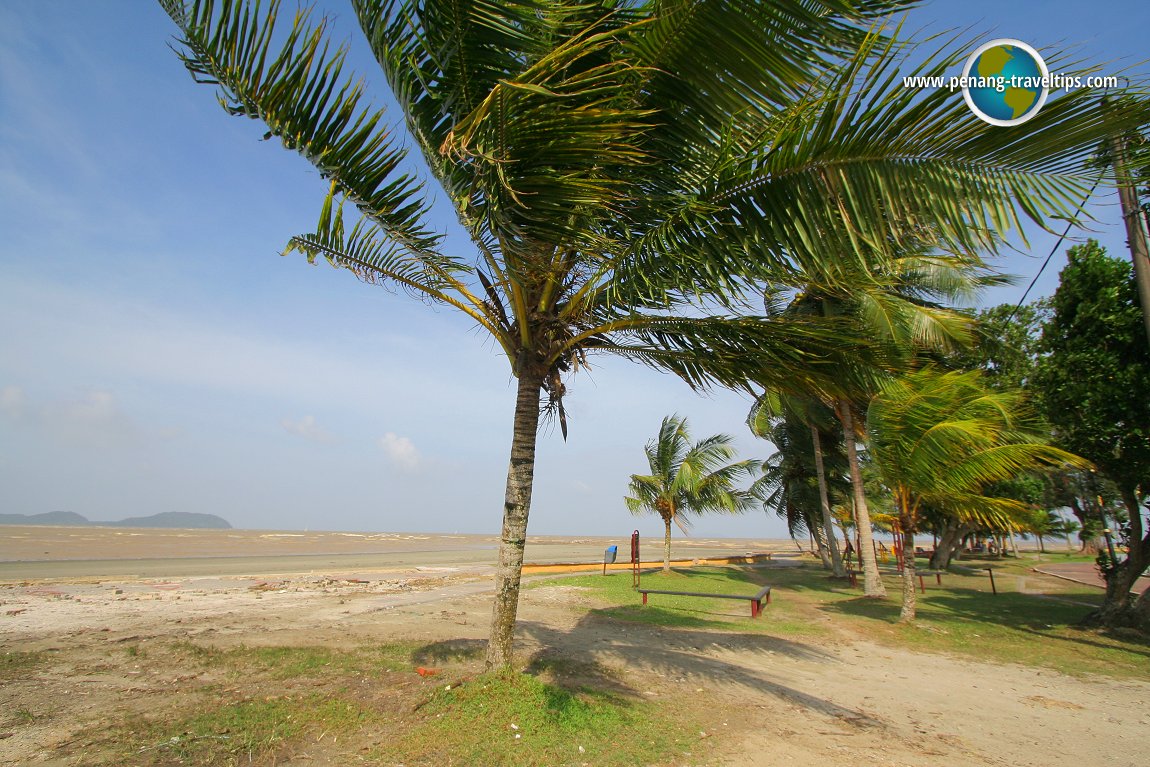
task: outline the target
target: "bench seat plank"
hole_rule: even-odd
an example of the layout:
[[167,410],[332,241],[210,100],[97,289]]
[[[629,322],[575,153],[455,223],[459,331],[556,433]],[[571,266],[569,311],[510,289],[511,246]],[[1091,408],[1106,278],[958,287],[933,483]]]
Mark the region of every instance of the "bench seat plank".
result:
[[706,598],[721,598],[741,600],[747,600],[751,602],[751,618],[758,618],[761,614],[763,605],[771,601],[771,586],[764,586],[756,595],[741,595],[664,590],[639,588],[638,592],[643,595],[643,605],[647,604],[647,598],[649,594],[657,594]]

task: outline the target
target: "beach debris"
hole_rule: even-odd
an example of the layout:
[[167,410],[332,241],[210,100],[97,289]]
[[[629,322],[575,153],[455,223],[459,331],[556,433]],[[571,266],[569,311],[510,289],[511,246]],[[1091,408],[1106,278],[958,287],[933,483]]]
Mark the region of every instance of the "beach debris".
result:
[[581,755],[585,753],[585,748],[581,745],[578,746],[578,751]]
[[416,673],[423,677],[427,677],[434,676],[439,674],[439,670],[432,668],[428,668],[420,666],[416,668]]
[[511,722],[510,727],[513,730],[518,730],[519,728],[517,724]]

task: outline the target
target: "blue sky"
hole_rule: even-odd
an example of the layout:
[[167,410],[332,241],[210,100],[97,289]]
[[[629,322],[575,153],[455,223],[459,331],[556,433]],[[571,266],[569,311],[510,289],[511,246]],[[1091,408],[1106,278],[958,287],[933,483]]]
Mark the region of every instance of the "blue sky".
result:
[[[194,85],[168,46],[174,29],[157,4],[136,0],[0,3],[0,339],[0,513],[74,510],[98,521],[166,511],[217,512],[238,527],[496,532],[499,526],[514,390],[505,359],[466,320],[328,268],[277,255],[288,237],[312,228],[325,187],[305,160],[261,139],[260,125],[225,116],[207,87]],[[600,359],[591,372],[569,382],[570,440],[565,444],[554,429],[541,434],[531,532],[558,534],[659,534],[658,520],[631,518],[621,502],[630,473],[645,470],[641,449],[667,413],[687,415],[697,435],[731,432],[744,456],[766,458],[772,447],[751,438],[742,425],[749,402],[729,392],[700,398],[675,379],[621,361]],[[1097,62],[1144,57],[1149,8],[1141,1],[1098,4],[1037,2],[933,2],[910,13],[907,30],[970,27],[979,40],[1015,36],[1046,52],[1078,45],[1083,56]],[[388,103],[384,81],[367,56],[347,4],[332,0],[318,5],[337,17],[336,32],[352,42],[355,68],[366,75],[376,103]],[[773,515],[698,520],[695,535],[744,537],[786,534]],[[985,303],[1016,300],[1054,241],[1032,232],[1031,250],[998,263],[1005,271],[1023,275],[1022,286],[998,290]],[[1126,253],[1114,196],[1102,194],[1094,207],[1099,238],[1117,255]],[[471,254],[442,203],[436,214],[458,254]],[[1058,254],[1033,295],[1052,293],[1064,258]]]

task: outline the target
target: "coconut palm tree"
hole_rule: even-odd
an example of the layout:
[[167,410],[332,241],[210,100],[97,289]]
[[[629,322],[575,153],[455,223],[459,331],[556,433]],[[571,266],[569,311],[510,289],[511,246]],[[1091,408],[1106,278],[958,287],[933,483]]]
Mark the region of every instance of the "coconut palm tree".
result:
[[843,577],[846,573],[834,533],[834,519],[832,513],[832,498],[837,501],[849,496],[849,485],[846,481],[846,464],[840,433],[836,434],[825,418],[818,423],[808,423],[810,412],[801,414],[789,409],[777,418],[771,417],[764,408],[755,407],[748,418],[748,425],[754,434],[773,443],[778,451],[763,463],[763,474],[752,487],[752,492],[762,499],[765,508],[774,509],[779,516],[786,520],[790,537],[809,532],[825,569],[831,570],[836,577]]
[[709,513],[743,513],[755,505],[756,495],[736,486],[740,479],[748,479],[758,471],[760,463],[754,460],[731,461],[737,455],[730,436],[722,434],[710,436],[691,444],[687,419],[673,415],[664,418],[657,436],[645,446],[645,453],[650,471],[649,475],[632,475],[625,503],[633,514],[654,513],[660,516],[665,526],[663,572],[670,573],[671,525],[675,522],[684,532],[690,524],[690,515]]
[[[971,320],[945,305],[974,298],[980,288],[1001,282],[977,255],[929,253],[916,250],[885,260],[872,253],[873,272],[860,275],[851,291],[819,287],[828,283],[824,275],[810,274],[811,284],[781,309],[781,299],[776,290],[767,294],[768,313],[835,318],[876,340],[885,351],[886,364],[904,369],[914,364],[920,354],[944,349],[968,341]],[[840,425],[850,479],[852,507],[858,525],[864,594],[873,597],[885,596],[885,588],[879,575],[872,537],[870,513],[864,488],[857,446],[863,435],[856,425],[855,412],[876,391],[889,372],[862,358],[849,360],[839,376],[846,394],[826,401],[787,392],[768,392],[758,399],[747,422],[762,437],[763,425],[784,411],[799,415],[810,423],[817,467],[823,452],[816,425],[836,417]],[[830,506],[824,499],[823,517],[827,535],[833,538]],[[822,470],[818,471],[820,486],[826,483]],[[841,576],[841,563],[834,572]]]
[[[364,84],[345,70],[346,50],[333,44],[329,21],[305,10],[283,21],[278,0],[158,0],[179,28],[177,51],[196,81],[213,85],[226,112],[263,121],[268,134],[313,163],[329,188],[314,231],[291,238],[287,249],[347,269],[366,282],[400,287],[427,302],[461,311],[503,350],[517,386],[487,666],[509,666],[542,403],[566,432],[564,379],[597,352],[620,355],[679,375],[692,386],[793,383],[833,392],[835,355],[846,340],[813,320],[723,316],[745,284],[783,283],[815,262],[849,262],[859,241],[881,251],[897,247],[925,223],[954,250],[993,247],[997,230],[1019,224],[1018,217],[1074,216],[1087,182],[1077,168],[1107,130],[1145,123],[1146,108],[1125,102],[1101,120],[1081,89],[1052,101],[1026,125],[1027,141],[981,123],[948,92],[904,89],[895,73],[909,53],[874,25],[902,0],[648,0],[352,0],[356,18],[406,119],[407,138],[367,101]],[[426,183],[441,187],[471,239],[475,254],[450,253],[431,218]],[[966,55],[966,50],[917,58],[912,75],[941,76]],[[404,145],[416,147],[423,163],[411,162]]]
[[1002,530],[1010,524],[1010,515],[1025,514],[1029,506],[1015,499],[984,495],[987,485],[1012,478],[1022,472],[1065,465],[1088,466],[1088,461],[1043,443],[1018,391],[990,391],[980,380],[980,371],[942,373],[930,367],[889,381],[870,404],[867,413],[871,455],[885,483],[893,494],[906,557],[903,573],[903,602],[899,620],[908,621],[915,617],[914,534],[918,526],[921,508],[926,505],[966,523],[984,524]]

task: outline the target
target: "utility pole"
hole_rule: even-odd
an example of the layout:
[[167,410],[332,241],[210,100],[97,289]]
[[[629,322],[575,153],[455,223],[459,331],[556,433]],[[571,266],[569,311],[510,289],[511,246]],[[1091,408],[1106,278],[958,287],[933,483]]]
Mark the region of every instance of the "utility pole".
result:
[[1132,171],[1128,168],[1125,147],[1126,141],[1122,135],[1114,135],[1109,142],[1124,222],[1126,227],[1128,244],[1133,262],[1135,278],[1148,341],[1150,341],[1150,252],[1147,245],[1147,233],[1144,216],[1137,199],[1136,178]]

